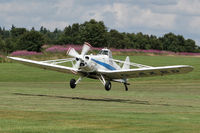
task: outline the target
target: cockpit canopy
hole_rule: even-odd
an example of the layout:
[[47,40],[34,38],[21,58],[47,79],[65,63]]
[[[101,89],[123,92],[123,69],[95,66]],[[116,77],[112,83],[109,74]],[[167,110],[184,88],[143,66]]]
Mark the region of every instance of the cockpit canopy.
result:
[[105,48],[103,49],[100,51],[99,51],[98,55],[106,55],[110,57],[108,58],[112,58],[112,53],[109,49]]

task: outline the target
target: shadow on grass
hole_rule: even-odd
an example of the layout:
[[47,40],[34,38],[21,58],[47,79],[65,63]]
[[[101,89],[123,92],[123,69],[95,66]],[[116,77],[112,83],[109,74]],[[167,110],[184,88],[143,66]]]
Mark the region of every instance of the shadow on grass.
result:
[[60,96],[51,95],[39,94],[34,94],[18,93],[13,93],[14,95],[29,96],[43,97],[58,98],[69,99],[76,100],[91,101],[109,102],[123,103],[134,104],[152,105],[167,106],[185,107],[194,107],[190,105],[176,105],[164,104],[160,104],[150,103],[147,101],[134,100],[120,99],[103,98],[92,98],[76,97]]
[[44,97],[59,98],[67,99],[78,100],[93,101],[109,102],[114,102],[123,103],[138,104],[150,105],[151,104],[147,101],[132,100],[118,99],[102,98],[101,99],[99,98],[100,99],[92,98],[76,97],[60,96],[49,95],[39,94],[33,94],[17,93],[13,93],[14,95],[29,96],[33,96]]

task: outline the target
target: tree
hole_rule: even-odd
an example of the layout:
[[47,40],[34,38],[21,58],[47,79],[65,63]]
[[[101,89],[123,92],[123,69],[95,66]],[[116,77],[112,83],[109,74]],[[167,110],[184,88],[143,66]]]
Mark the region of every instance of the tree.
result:
[[111,29],[108,35],[109,36],[108,39],[108,45],[109,47],[118,48],[125,48],[126,41],[125,43],[124,41],[124,36],[126,36],[122,34],[117,31],[118,30]]
[[35,31],[35,28],[33,27],[32,26],[31,31]]
[[44,43],[44,39],[42,34],[36,31],[29,31],[31,32],[27,32],[22,35],[19,39],[17,43],[17,47],[20,51],[21,50],[36,51],[39,52],[41,51],[41,48]]
[[59,43],[58,42],[61,35],[62,37],[63,32],[60,30],[56,28],[55,29],[52,33],[53,37],[51,40],[51,43],[54,44],[61,44]]
[[49,29],[48,31],[45,27],[41,26],[40,31],[40,33],[45,34],[49,31]]
[[1,28],[0,35],[2,38],[3,39],[11,37],[10,36],[10,31],[4,29],[6,28],[4,26],[3,29]]
[[5,52],[5,47],[6,49],[5,43],[0,36],[0,52]]
[[62,39],[62,40],[66,45],[67,43],[74,44],[82,44],[83,42],[81,40],[81,36],[80,25],[78,23],[74,23],[71,27],[70,25],[66,27],[65,26],[64,33],[60,39]]
[[92,19],[88,22],[86,21],[85,23],[81,24],[80,30],[81,34],[81,39],[83,44],[83,42],[88,42],[92,44],[93,46],[97,47],[101,47],[106,45],[107,43],[106,37],[107,33],[107,29],[103,22],[104,21],[100,21],[98,22],[93,19]]
[[10,30],[6,30],[5,27],[0,27],[0,32],[1,44],[0,49],[7,53],[9,53],[17,49],[24,49],[37,51],[41,51],[41,45],[45,43],[46,44],[81,44],[85,42],[85,41],[91,43],[95,47],[103,47],[124,48],[147,49],[152,49],[165,50],[177,52],[200,52],[200,48],[196,45],[194,40],[190,39],[186,39],[181,35],[176,35],[173,33],[168,33],[163,36],[158,38],[153,35],[144,34],[140,32],[138,33],[130,33],[120,32],[114,29],[108,30],[103,21],[98,21],[91,19],[90,21],[86,21],[82,24],[76,23],[66,26],[64,30],[60,30],[56,28],[54,31],[51,31],[46,28],[42,26],[39,31],[35,31],[34,26],[30,31],[25,28],[18,28],[13,25]]
[[9,32],[11,32],[11,36],[14,38],[18,37],[23,34],[27,31],[25,28],[18,28],[12,27],[11,31]]
[[178,41],[176,35],[172,33],[167,33],[169,34],[165,34],[162,38],[161,36],[160,40],[163,44],[163,49],[166,50],[171,51],[178,52]]
[[148,35],[144,35],[142,34],[144,33],[140,32],[136,34],[136,42],[135,42],[138,49],[150,49],[151,48],[149,40],[149,36]]
[[165,50],[177,52],[193,52],[197,51],[198,48],[197,47],[195,43],[196,42],[190,39],[186,40],[185,40],[183,36],[179,35],[176,35],[172,33],[167,33],[169,34],[166,34],[162,37],[158,39],[163,43],[163,49]]
[[6,53],[10,53],[16,50],[16,43],[15,39],[14,42],[12,38],[6,38],[5,41],[5,47],[6,45],[5,51]]
[[157,39],[157,37],[153,35],[151,35],[150,38],[149,42],[150,40],[151,49],[163,50],[163,44],[159,41],[161,40]]
[[195,43],[195,41],[191,39],[187,39],[187,41],[186,39],[184,44],[186,45],[184,46],[187,52],[199,52],[197,50],[198,48]]
[[71,39],[73,44],[81,44],[81,35],[80,31],[81,33],[80,29],[80,25],[77,23],[76,23],[72,25],[71,30]]
[[0,28],[0,35],[2,35],[3,31],[1,27]]
[[[73,43],[72,39],[73,41],[72,36],[73,38],[72,32],[72,28],[69,24],[69,26],[65,27],[63,37],[64,35],[63,40],[65,43],[65,44],[69,43]],[[77,32],[78,32],[78,31],[77,30]]]

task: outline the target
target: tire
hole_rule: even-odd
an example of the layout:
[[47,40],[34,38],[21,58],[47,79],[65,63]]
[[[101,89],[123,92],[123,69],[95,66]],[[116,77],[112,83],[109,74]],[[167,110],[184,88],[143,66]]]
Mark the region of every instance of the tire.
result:
[[108,91],[111,89],[111,82],[109,81],[107,81],[105,85],[105,90]]
[[75,79],[71,79],[70,82],[70,86],[73,90],[76,86],[76,83],[75,85],[76,81]]

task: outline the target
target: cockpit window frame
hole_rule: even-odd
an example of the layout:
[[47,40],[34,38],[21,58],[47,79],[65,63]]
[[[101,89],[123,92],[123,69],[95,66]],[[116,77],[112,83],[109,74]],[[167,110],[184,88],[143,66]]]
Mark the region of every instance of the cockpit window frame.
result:
[[108,49],[101,49],[103,50],[99,51],[98,55],[106,55],[110,57],[108,58],[112,58],[112,52]]
[[97,54],[104,55],[109,55],[109,51],[107,50],[102,50]]
[[106,50],[103,50],[102,53],[104,55],[108,55],[110,53]]

